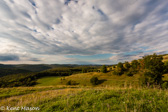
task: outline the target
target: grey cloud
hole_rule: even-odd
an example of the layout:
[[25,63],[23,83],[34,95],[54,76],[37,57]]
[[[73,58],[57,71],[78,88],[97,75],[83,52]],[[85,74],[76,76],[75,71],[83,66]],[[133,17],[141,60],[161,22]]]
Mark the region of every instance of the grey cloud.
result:
[[61,20],[57,18],[55,22],[57,24],[58,24],[62,21]]
[[31,19],[31,16],[26,12],[21,12],[24,16],[30,19]]
[[19,57],[15,55],[0,55],[0,61],[19,61]]
[[65,0],[64,4],[67,5],[71,2],[79,3],[78,2],[78,0]]
[[37,58],[31,58],[27,61],[31,61],[40,62],[41,60]]
[[74,64],[78,64],[81,65],[79,64],[85,65],[94,64],[94,63],[86,61],[75,61],[70,63]]
[[34,6],[36,6],[36,4],[33,0],[29,0],[30,3]]
[[1,0],[0,3],[0,11],[2,15],[3,13],[4,17],[6,16],[8,18],[15,19],[16,17],[13,13],[11,9],[6,3],[5,1]]

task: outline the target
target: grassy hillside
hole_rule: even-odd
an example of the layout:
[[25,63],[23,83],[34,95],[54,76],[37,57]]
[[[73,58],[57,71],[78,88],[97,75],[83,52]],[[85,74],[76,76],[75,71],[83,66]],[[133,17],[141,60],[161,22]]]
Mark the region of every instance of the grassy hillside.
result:
[[49,77],[44,77],[37,80],[37,85],[35,86],[54,86],[58,85],[58,82],[60,82],[61,77],[55,76],[51,76]]
[[[135,74],[135,75],[130,77],[130,76],[123,75],[121,76],[113,75],[111,72],[107,73],[101,73],[93,72],[91,73],[84,73],[76,74],[68,76],[62,77],[44,77],[40,79],[37,80],[37,83],[39,83],[35,86],[52,86],[63,85],[67,85],[67,82],[71,80],[72,81],[76,81],[74,82],[78,83],[78,86],[92,86],[91,82],[90,84],[90,80],[93,76],[97,76],[101,83],[96,87],[104,87],[108,86],[113,87],[133,87],[135,88],[140,86],[139,84],[139,80],[140,76],[139,74]],[[163,80],[168,80],[168,74],[165,74],[163,78]]]
[[167,112],[168,110],[167,104],[168,102],[168,91],[166,90],[150,89],[140,89],[114,88],[73,88],[68,88],[66,89],[50,90],[38,92],[34,92],[30,94],[26,94],[19,96],[13,96],[9,98],[3,99],[1,101],[0,106],[5,106],[9,105],[13,107],[38,107],[40,112],[73,112],[71,111],[80,112],[86,111],[93,112],[119,112],[117,111],[126,112]]
[[0,88],[0,99],[4,99],[9,97],[18,96],[26,94],[34,93],[38,92],[51,90],[60,89],[67,88],[64,86],[45,86],[47,87],[44,86],[42,87],[20,87],[6,88]]
[[130,86],[134,86],[134,87],[138,86],[138,80],[139,76],[138,74],[131,77],[125,75],[119,76],[115,75],[111,75],[113,74],[109,72],[110,73],[102,73],[92,72],[90,73],[84,73],[76,74],[64,77],[44,77],[36,81],[38,82],[37,86],[46,86],[50,85],[51,86],[62,85],[66,85],[69,80],[74,81],[79,84],[77,85],[84,86],[92,86],[91,82],[90,84],[90,80],[93,76],[97,76],[100,81],[100,84],[97,86],[115,86],[119,87]]
[[168,61],[168,55],[164,55],[163,58],[163,62],[164,62]]
[[[81,73],[82,71],[89,72],[97,71],[97,66],[82,66],[84,67],[79,66],[75,67],[71,66],[73,67],[68,67],[56,68],[43,71],[39,72],[22,73],[21,73],[14,74],[16,73],[14,70],[13,72],[9,69],[4,69],[8,72],[6,73],[11,73],[11,74],[10,75],[6,75],[2,77],[0,77],[0,87],[10,87],[27,86],[32,86],[36,84],[37,83],[39,83],[35,81],[40,78],[47,77],[47,76],[49,77],[54,76],[58,77],[59,76],[67,76],[78,73]],[[50,85],[50,83],[51,82],[46,82],[49,83],[49,84],[46,85]],[[20,70],[19,72],[21,72]],[[0,74],[1,76],[1,72]],[[13,73],[14,73],[13,75],[12,72]]]

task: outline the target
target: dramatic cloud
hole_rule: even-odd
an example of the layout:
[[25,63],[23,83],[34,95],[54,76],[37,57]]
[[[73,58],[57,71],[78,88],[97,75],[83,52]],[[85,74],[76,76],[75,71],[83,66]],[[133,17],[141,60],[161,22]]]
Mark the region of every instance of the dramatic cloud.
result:
[[19,57],[15,55],[0,55],[0,61],[18,61],[19,59]]
[[[168,49],[168,2],[163,0],[129,0],[125,1],[121,0],[94,0],[96,1],[88,0],[0,0],[0,52],[3,56],[0,58],[0,62],[5,63],[9,63],[10,59],[14,63],[58,63],[97,64],[112,64],[120,61],[136,59],[146,54],[150,54],[155,52],[160,53],[167,53]],[[4,58],[5,54],[10,54],[12,56]]]

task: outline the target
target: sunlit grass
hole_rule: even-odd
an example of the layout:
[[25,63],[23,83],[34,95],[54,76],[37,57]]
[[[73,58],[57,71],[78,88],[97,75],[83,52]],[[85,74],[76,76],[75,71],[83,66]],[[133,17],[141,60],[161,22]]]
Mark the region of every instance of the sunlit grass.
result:
[[72,89],[68,88],[70,89],[64,89],[52,90],[48,90],[40,92],[36,92],[31,94],[27,94],[19,96],[14,96],[9,98],[3,99],[1,101],[0,106],[35,106],[35,103],[42,101],[49,101],[51,99],[60,95],[63,95],[61,96],[66,95],[70,93],[77,92],[81,89]]
[[35,86],[52,86],[59,85],[61,77],[55,76],[51,76],[49,77],[45,77],[41,78],[38,80],[37,81],[38,84]]
[[22,95],[27,94],[38,92],[50,90],[61,89],[66,88],[66,86],[45,86],[41,87],[19,87],[5,88],[0,88],[0,99],[3,99],[9,97]]
[[168,55],[164,55],[166,56],[163,56],[163,62],[168,61]]
[[84,111],[95,112],[116,112],[120,111],[127,112],[158,112],[162,111],[163,112],[167,112],[168,110],[168,105],[167,107],[168,99],[168,90],[152,89],[148,89],[136,88],[138,89],[120,88],[97,87],[95,88],[79,88],[73,89],[73,88],[57,90],[51,90],[33,93],[20,96],[16,96],[8,98],[1,100],[0,106],[7,106],[5,105],[11,106],[15,106],[40,107],[40,112],[48,112],[52,111],[57,112],[69,112],[73,111],[78,112]]
[[[93,72],[89,73],[84,73],[76,74],[69,76],[63,77],[65,78],[61,77],[46,77],[42,78],[37,81],[39,84],[35,86],[51,86],[62,85],[66,85],[69,80],[75,81],[77,83],[81,86],[92,86],[91,82],[90,84],[90,79],[94,76],[98,77],[99,80],[103,80],[101,81],[103,82],[96,86],[102,86],[100,87],[109,86],[115,86],[120,87],[129,86],[131,85],[135,87],[139,86],[139,76],[140,75],[136,74],[135,75],[131,77],[124,75],[120,76],[114,75],[110,72],[108,73],[102,73]],[[60,79],[62,78],[63,80]]]
[[100,112],[110,112],[117,111],[115,112],[122,111],[128,112],[135,111],[140,112],[144,111],[147,112],[168,111],[167,102],[168,104],[168,96],[167,91],[150,90],[146,90],[124,89],[115,89],[109,90],[103,89],[105,90],[94,89],[90,89],[92,90],[83,90],[83,91],[72,94],[67,95],[65,96],[61,96],[56,98],[52,98],[49,102],[45,101],[36,103],[35,105],[38,105],[41,109],[41,111],[67,111],[67,112],[74,111],[79,112],[83,111]]

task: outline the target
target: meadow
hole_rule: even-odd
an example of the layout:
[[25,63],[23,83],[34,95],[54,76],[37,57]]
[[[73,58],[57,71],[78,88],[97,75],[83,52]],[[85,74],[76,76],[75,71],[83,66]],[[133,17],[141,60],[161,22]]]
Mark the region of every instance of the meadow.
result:
[[[0,106],[21,107],[21,106],[28,107],[38,107],[40,108],[40,112],[73,112],[71,111],[78,112],[119,112],[117,111],[124,112],[167,112],[168,110],[167,104],[168,102],[168,90],[140,88],[119,88],[113,87],[115,88],[109,87],[85,87],[86,88],[82,87],[78,88],[66,88],[62,89],[48,90],[37,92],[29,93],[22,95],[18,96],[13,95],[12,97],[9,97],[1,100]],[[34,90],[38,89],[35,86]],[[24,110],[20,110],[18,111],[22,111]]]
[[[38,84],[33,87],[24,87],[2,88],[0,90],[0,94],[1,92],[0,99],[1,99],[0,103],[0,107],[4,106],[4,107],[8,106],[12,108],[13,107],[39,107],[40,110],[33,110],[31,111],[50,112],[70,112],[74,111],[75,112],[119,112],[117,111],[124,112],[168,112],[168,105],[167,107],[168,100],[168,90],[166,89],[150,88],[146,88],[139,86],[138,80],[139,76],[137,73],[133,78],[125,75],[119,76],[113,75],[109,72],[110,73],[99,73],[94,72],[90,73],[75,74],[69,76],[57,77],[44,77],[38,80]],[[88,80],[93,76],[97,76],[101,80],[105,80],[101,84],[94,86]],[[80,83],[77,85],[67,85],[66,83],[69,79]],[[167,81],[168,77],[166,73],[164,79]],[[25,111],[27,110],[12,110],[19,112]],[[10,110],[4,110],[7,112]]]
[[40,79],[37,80],[37,83],[39,83],[35,86],[53,86],[62,85],[66,85],[67,82],[71,80],[71,81],[75,81],[76,82],[78,86],[92,86],[91,82],[90,84],[90,79],[94,76],[98,77],[98,79],[102,82],[98,85],[96,86],[101,87],[107,87],[105,86],[115,87],[113,86],[118,87],[133,86],[135,87],[139,86],[139,81],[138,83],[139,76],[138,74],[131,77],[129,77],[125,75],[120,76],[114,75],[113,74],[109,72],[110,73],[102,73],[93,72],[89,73],[81,73],[68,76],[64,77],[56,77],[58,76],[52,77],[54,76],[50,77],[44,77]]

